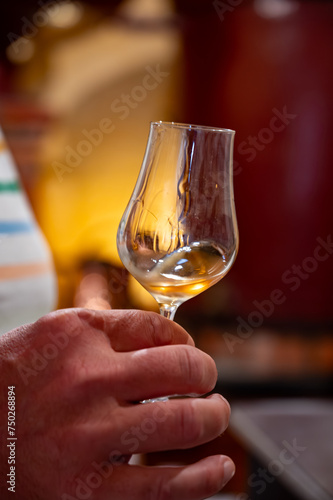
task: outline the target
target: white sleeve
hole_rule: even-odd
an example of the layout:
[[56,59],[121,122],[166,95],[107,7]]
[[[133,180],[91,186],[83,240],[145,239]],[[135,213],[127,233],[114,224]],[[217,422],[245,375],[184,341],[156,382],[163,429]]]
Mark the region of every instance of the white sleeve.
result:
[[37,223],[27,198],[22,188],[18,173],[0,127],[0,334],[23,324],[32,322],[55,307],[57,295],[56,280],[50,249]]

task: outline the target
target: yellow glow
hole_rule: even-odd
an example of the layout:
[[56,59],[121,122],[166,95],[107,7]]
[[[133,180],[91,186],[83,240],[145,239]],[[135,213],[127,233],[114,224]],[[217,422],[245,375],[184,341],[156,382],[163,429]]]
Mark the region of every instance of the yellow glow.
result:
[[56,13],[50,10],[49,15],[49,25],[56,28],[60,28],[64,29],[73,27],[81,20],[82,16],[82,5],[77,2],[73,2],[67,1],[59,4]]
[[193,291],[194,290],[202,290],[206,288],[206,285],[204,284],[197,284],[195,285],[194,285],[191,287]]
[[6,150],[6,146],[5,142],[0,139],[0,153]]
[[28,39],[24,37],[17,38],[17,40],[7,47],[6,53],[8,60],[15,64],[22,64],[28,62],[33,56],[35,52],[35,44],[32,40],[28,40]]

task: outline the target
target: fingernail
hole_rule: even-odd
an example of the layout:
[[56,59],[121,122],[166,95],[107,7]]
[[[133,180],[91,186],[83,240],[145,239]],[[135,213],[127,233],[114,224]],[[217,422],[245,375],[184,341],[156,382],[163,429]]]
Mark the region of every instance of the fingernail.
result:
[[234,476],[235,472],[235,466],[231,459],[226,459],[224,463],[224,484],[225,484]]
[[219,393],[215,393],[208,397],[212,398],[221,399],[222,399],[228,407],[230,412],[230,410],[231,410],[229,402],[220,394]]
[[227,399],[226,399],[222,396],[221,396],[224,401],[228,407],[230,412],[231,412],[231,409],[230,404]]

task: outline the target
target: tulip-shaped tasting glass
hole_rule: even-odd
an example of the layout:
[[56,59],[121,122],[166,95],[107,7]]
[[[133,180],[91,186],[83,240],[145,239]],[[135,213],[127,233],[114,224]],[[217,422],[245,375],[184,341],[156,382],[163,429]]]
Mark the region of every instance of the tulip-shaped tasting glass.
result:
[[117,239],[119,255],[125,267],[150,293],[157,300],[162,316],[173,319],[178,306],[216,283],[227,274],[235,260],[238,248],[238,234],[233,193],[233,179],[232,164],[234,131],[230,130],[160,121],[151,123],[149,136],[143,163],[131,198],[120,222]]

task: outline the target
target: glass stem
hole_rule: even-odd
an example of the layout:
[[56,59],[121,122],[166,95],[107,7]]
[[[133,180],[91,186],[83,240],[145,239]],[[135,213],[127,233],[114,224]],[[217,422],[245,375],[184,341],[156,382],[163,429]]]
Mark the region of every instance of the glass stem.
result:
[[173,320],[178,307],[179,306],[175,305],[159,304],[160,310],[160,314],[165,317],[171,320]]

